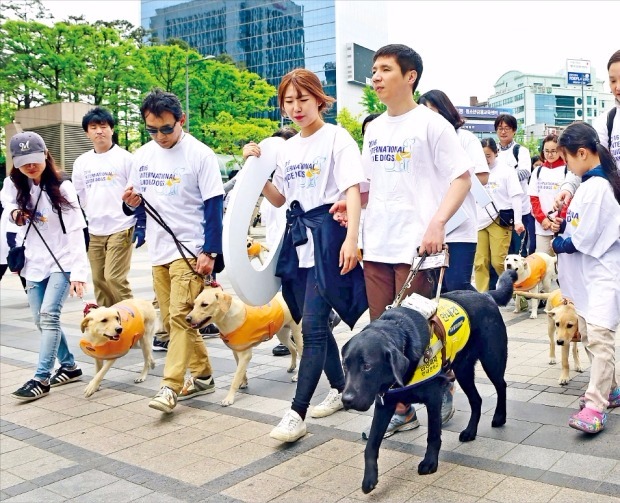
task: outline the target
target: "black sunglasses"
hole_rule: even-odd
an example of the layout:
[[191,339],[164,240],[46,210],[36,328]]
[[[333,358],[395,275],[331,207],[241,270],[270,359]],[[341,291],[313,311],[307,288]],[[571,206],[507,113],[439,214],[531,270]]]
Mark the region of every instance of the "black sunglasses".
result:
[[168,125],[162,126],[161,128],[157,128],[145,127],[146,132],[151,135],[155,135],[159,133],[161,133],[165,135],[168,135],[174,132],[175,127],[178,122],[177,120],[172,126]]

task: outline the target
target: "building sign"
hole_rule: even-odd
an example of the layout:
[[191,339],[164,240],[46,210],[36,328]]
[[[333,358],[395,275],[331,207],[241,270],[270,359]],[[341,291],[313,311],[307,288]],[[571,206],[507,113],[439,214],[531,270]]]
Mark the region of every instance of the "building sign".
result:
[[567,71],[567,85],[589,85],[591,82],[591,68],[589,60],[583,60],[567,59],[566,65]]
[[354,83],[361,85],[371,85],[373,59],[375,51],[364,47],[354,43],[346,43],[347,82]]
[[495,133],[494,123],[491,122],[487,123],[479,123],[465,122],[461,127],[465,130],[470,131],[474,133]]
[[460,115],[465,118],[471,118],[494,119],[498,116],[502,114],[511,114],[513,109],[507,108],[499,108],[477,107],[473,107],[455,106]]

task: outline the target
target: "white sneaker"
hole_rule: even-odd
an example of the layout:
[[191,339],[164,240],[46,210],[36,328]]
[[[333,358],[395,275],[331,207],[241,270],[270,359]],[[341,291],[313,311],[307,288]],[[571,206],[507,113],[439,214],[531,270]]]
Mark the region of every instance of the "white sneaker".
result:
[[312,418],[320,418],[328,416],[334,413],[343,408],[342,397],[341,393],[338,392],[337,389],[331,389],[330,391],[324,400],[313,408],[310,414]]
[[271,438],[284,442],[293,442],[306,435],[307,431],[306,425],[297,412],[289,410],[284,416],[280,422],[270,433]]
[[176,405],[177,403],[177,395],[171,388],[164,386],[159,391],[153,398],[149,403],[149,407],[166,413],[171,413]]

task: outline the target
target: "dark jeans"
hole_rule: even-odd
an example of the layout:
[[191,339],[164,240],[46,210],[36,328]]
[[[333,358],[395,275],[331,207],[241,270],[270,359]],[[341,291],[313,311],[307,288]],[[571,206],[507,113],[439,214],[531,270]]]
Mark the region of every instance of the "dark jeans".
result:
[[471,280],[476,249],[476,243],[457,242],[453,243],[448,243],[450,263],[445,272],[441,292],[445,293],[457,290],[465,290],[476,291],[475,287],[472,285]]
[[522,216],[522,221],[526,229],[527,235],[523,232],[520,236],[513,230],[508,254],[518,254],[523,239],[526,237],[527,241],[523,247],[521,254],[524,257],[528,256],[535,252],[536,245],[535,222],[535,218],[529,213]]
[[344,377],[338,347],[334,337],[328,326],[329,315],[332,308],[323,298],[318,291],[314,268],[304,268],[299,270],[302,281],[305,275],[305,292],[299,288],[299,292],[302,298],[296,298],[298,305],[303,305],[302,332],[304,346],[299,369],[297,386],[291,409],[304,418],[323,371],[324,370],[331,387],[336,388],[340,393],[344,388]]

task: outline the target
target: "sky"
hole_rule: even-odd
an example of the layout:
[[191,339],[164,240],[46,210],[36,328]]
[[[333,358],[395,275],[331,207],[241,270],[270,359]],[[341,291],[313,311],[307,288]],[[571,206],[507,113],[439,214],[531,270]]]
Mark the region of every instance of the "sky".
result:
[[[620,48],[620,37],[618,33],[618,14],[620,10],[620,0],[584,2],[577,0],[551,1],[446,1],[442,0],[422,1],[386,1],[389,23],[388,42],[408,44],[422,56],[424,67],[419,89],[423,92],[433,89],[443,90],[456,105],[469,105],[469,96],[477,96],[480,101],[485,101],[494,91],[493,84],[506,72],[512,70],[537,74],[554,74],[565,68],[567,59],[589,59],[597,77],[605,81],[604,90],[609,91],[606,65],[611,55]],[[125,19],[136,25],[140,24],[140,0],[42,0],[58,21],[72,15],[84,15],[87,21]]]

